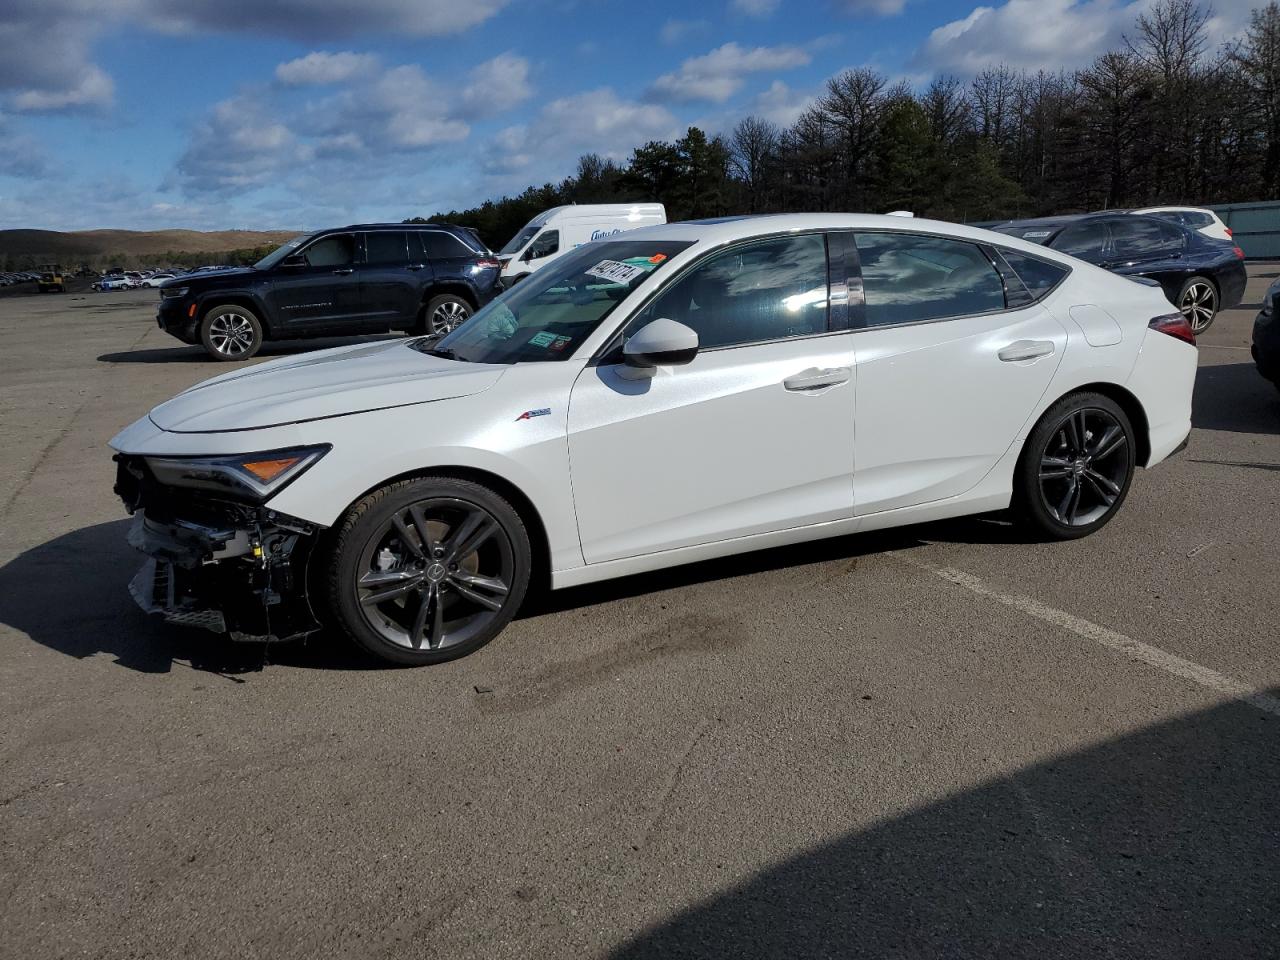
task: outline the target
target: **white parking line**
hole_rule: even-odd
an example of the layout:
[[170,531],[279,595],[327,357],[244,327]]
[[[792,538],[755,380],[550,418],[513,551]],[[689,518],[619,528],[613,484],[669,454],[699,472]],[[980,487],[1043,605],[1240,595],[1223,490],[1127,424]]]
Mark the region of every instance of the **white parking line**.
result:
[[1004,593],[991,587],[978,577],[952,567],[939,568],[899,552],[894,556],[980,596],[988,598],[1099,644],[1135,660],[1149,664],[1170,674],[1234,698],[1242,700],[1269,714],[1280,716],[1280,699],[1261,693],[1237,680],[1148,644],[1025,596]]

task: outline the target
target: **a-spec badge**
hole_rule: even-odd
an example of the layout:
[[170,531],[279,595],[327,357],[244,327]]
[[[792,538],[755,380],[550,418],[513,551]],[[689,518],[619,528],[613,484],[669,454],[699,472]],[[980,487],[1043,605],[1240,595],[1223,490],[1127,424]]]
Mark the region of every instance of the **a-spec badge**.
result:
[[538,417],[550,415],[551,408],[539,408],[526,411],[516,418],[516,422],[527,420]]

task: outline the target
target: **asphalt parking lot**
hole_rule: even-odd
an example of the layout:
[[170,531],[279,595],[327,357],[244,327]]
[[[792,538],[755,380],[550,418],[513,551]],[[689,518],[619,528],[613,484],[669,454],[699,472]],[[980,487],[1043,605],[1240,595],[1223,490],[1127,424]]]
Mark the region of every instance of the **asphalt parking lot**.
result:
[[[328,637],[292,647],[234,646],[146,620],[124,589],[136,566],[105,443],[120,428],[181,388],[224,370],[155,328],[153,291],[0,299],[0,955],[11,957],[1058,957],[1275,957],[1280,950],[1280,393],[1257,376],[1247,353],[1251,318],[1280,264],[1256,264],[1243,306],[1223,315],[1203,339],[1190,450],[1136,479],[1125,509],[1100,535],[1069,544],[1029,544],[999,519],[971,519],[773,551],[558,593],[529,611],[491,645],[463,661],[422,670],[379,669]],[[264,357],[316,347],[268,344]]]

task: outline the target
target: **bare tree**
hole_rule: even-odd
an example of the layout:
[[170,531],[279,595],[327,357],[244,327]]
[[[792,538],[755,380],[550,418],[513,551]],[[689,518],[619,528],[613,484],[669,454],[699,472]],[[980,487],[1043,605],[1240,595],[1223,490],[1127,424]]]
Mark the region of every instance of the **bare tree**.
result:
[[771,170],[777,159],[780,137],[779,128],[772,122],[753,115],[745,118],[736,125],[729,138],[730,163],[733,174],[743,185],[750,213],[760,212],[763,208]]

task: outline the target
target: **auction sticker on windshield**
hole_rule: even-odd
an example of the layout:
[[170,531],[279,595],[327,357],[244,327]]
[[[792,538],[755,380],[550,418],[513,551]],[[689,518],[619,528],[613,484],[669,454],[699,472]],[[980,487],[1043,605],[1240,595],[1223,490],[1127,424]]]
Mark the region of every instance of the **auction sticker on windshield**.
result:
[[603,260],[585,271],[587,275],[597,277],[618,284],[626,285],[653,269],[656,264],[650,264],[646,258],[632,258],[642,263]]

